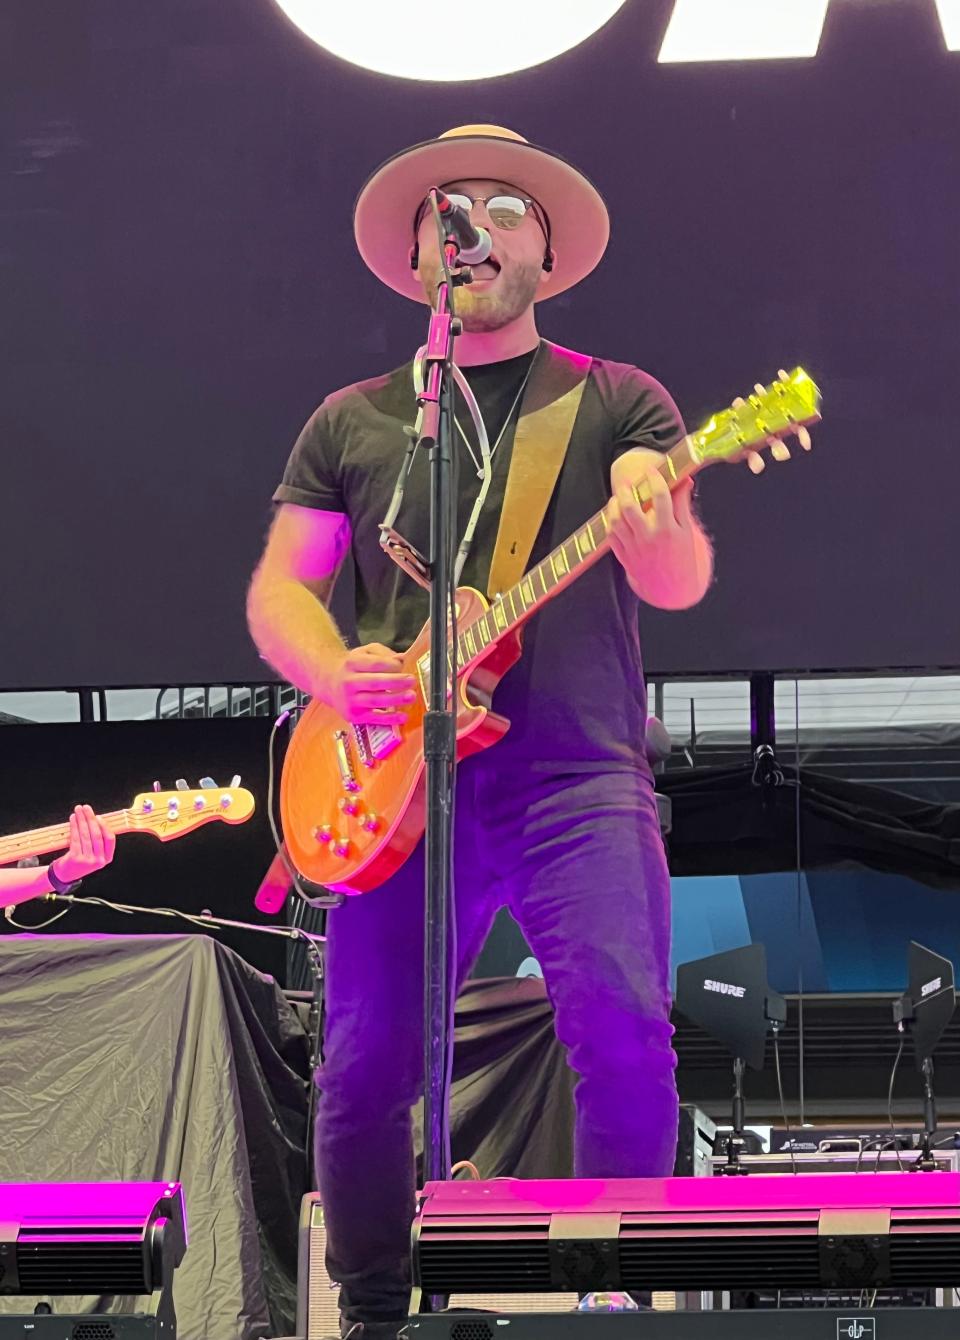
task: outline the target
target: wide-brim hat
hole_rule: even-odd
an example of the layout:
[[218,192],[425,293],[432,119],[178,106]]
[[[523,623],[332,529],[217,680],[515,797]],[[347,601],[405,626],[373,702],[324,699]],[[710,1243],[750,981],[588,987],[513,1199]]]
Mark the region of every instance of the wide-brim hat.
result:
[[417,144],[389,158],[373,172],[360,191],[354,210],[354,232],[360,254],[371,271],[389,287],[415,301],[427,302],[418,274],[411,269],[409,256],[416,212],[431,189],[458,180],[489,179],[513,185],[540,203],[550,222],[551,244],[557,254],[557,264],[538,289],[537,302],[572,288],[594,269],[604,254],[609,237],[609,215],[599,191],[582,173],[557,154],[532,144],[511,130],[491,125],[466,125],[449,130],[437,138]]

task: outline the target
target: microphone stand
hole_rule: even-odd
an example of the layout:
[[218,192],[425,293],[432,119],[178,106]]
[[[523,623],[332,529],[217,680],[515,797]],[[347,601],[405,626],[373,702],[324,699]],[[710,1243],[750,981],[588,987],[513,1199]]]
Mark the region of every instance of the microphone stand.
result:
[[449,636],[453,592],[454,502],[452,494],[453,450],[453,344],[462,327],[454,314],[450,284],[464,283],[466,276],[449,274],[458,263],[459,247],[451,228],[444,224],[443,248],[446,264],[428,326],[423,390],[418,399],[420,409],[418,446],[426,450],[430,464],[430,665],[428,710],[424,719],[424,751],[426,768],[424,1050],[424,1182],[450,1178],[450,1151],[446,1112],[450,1038],[450,930],[452,915],[452,835],[456,734],[455,688],[456,684],[455,642]]

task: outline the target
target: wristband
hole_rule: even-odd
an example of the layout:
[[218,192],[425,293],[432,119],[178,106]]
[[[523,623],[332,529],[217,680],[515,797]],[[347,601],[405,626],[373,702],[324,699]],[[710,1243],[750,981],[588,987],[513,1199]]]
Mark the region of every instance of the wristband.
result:
[[53,862],[46,869],[46,874],[54,892],[61,895],[71,893],[80,886],[82,880],[64,881],[55,872]]

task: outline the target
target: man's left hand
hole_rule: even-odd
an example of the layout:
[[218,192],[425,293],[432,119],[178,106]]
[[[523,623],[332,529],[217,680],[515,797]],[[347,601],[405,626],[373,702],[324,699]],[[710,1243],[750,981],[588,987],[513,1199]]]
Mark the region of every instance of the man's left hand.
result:
[[70,844],[67,850],[52,863],[58,878],[65,882],[77,881],[109,864],[113,859],[116,837],[89,805],[79,805],[74,810],[69,819]]

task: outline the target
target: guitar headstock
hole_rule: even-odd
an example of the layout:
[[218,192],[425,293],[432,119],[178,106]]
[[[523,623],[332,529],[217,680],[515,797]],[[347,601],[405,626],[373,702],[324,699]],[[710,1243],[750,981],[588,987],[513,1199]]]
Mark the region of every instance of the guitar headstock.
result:
[[816,385],[802,368],[798,367],[789,373],[783,372],[767,386],[757,385],[749,397],[735,401],[729,408],[713,416],[697,431],[689,435],[691,454],[699,466],[718,461],[735,462],[747,457],[755,470],[763,466],[757,454],[761,448],[770,445],[778,460],[790,455],[782,441],[784,434],[798,434],[805,448],[810,447],[806,426],[820,421],[820,393]]
[[162,791],[158,789],[138,795],[127,812],[131,830],[151,832],[164,841],[178,837],[208,823],[219,820],[231,824],[244,823],[255,812],[255,799],[250,791],[237,785],[219,787],[208,778],[203,778],[198,789],[190,789],[185,782],[178,782],[176,790]]

